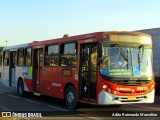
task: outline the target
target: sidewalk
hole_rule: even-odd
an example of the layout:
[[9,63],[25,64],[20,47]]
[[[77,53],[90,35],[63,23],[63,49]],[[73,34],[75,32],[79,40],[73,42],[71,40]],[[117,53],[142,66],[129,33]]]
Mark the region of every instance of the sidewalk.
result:
[[6,93],[15,93],[16,95],[17,92],[15,87],[9,87],[9,86],[6,81],[5,83],[3,80],[3,83],[1,77],[0,79],[0,92],[3,93],[3,92]]
[[9,87],[9,81],[3,80],[0,78],[0,84],[2,84],[6,86],[7,87]]

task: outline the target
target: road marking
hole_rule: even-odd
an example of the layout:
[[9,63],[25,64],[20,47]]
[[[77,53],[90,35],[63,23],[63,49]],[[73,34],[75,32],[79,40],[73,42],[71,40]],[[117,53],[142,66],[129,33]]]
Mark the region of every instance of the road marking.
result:
[[[78,114],[78,115],[89,118],[89,119],[100,120],[102,120],[100,118],[92,117],[88,116],[84,114]],[[69,110],[57,107],[49,105],[47,106],[49,107],[63,111],[69,111]]]
[[18,98],[19,100],[20,97],[13,95],[2,92],[0,92],[0,94],[3,94],[11,97]]
[[19,100],[20,97],[14,95],[6,94],[6,95],[11,97],[18,98]]
[[2,105],[0,105],[0,108],[4,110],[5,111],[11,111],[11,110],[7,108]]
[[29,100],[30,99],[25,99],[25,100],[33,103],[40,104],[40,102]]
[[130,103],[130,106],[139,106],[140,107],[153,109],[158,110],[160,111],[160,108],[151,107],[139,105],[131,105]]
[[46,105],[49,107],[63,111],[70,111],[62,108],[61,108],[49,105]]
[[77,114],[83,116],[84,117],[88,117],[86,118],[97,120],[102,120],[100,118],[88,116],[84,114]]

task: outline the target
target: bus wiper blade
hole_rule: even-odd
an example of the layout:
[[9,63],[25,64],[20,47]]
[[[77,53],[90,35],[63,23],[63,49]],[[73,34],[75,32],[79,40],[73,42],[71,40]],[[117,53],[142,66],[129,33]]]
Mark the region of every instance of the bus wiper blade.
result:
[[119,44],[115,44],[115,46],[120,52],[120,53],[125,61],[128,61],[128,56],[127,55]]
[[[139,46],[138,59],[138,63],[141,63],[142,61],[143,56],[144,52],[144,46],[142,45]],[[140,58],[140,53],[142,53],[141,56]]]

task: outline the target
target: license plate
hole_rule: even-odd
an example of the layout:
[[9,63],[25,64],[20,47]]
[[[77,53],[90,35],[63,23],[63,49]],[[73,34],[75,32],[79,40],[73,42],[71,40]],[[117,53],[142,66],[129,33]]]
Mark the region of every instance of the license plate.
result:
[[136,100],[136,97],[128,97],[128,100]]

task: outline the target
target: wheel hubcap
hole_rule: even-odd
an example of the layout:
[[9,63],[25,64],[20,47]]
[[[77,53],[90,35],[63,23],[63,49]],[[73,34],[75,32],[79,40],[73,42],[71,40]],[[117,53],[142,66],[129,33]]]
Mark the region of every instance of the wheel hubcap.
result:
[[22,94],[22,90],[23,92],[22,87],[20,84],[19,89],[19,93]]
[[69,92],[67,96],[67,100],[69,104],[72,104],[74,100],[74,94],[71,92]]

